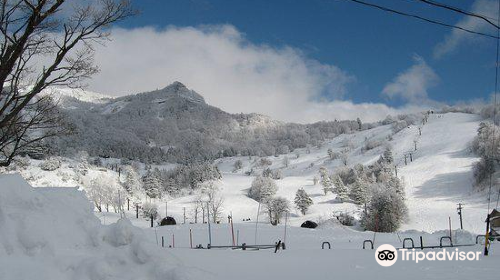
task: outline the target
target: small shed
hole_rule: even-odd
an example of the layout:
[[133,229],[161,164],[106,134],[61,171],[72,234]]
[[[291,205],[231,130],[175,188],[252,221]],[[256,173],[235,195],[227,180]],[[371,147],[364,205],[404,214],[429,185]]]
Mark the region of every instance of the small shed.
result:
[[160,226],[175,225],[176,225],[176,220],[172,217],[168,216],[164,218],[163,218],[160,223]]
[[318,224],[312,221],[308,220],[303,223],[302,223],[301,227],[304,228],[308,228],[313,229],[317,227],[318,225]]

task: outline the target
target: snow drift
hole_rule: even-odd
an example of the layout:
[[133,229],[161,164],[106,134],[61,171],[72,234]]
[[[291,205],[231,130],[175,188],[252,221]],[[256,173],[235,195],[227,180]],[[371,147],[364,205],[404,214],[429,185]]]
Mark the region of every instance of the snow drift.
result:
[[141,230],[132,226],[129,220],[123,219],[108,226],[101,225],[99,219],[92,213],[92,206],[83,193],[74,188],[33,188],[19,175],[0,175],[0,279],[48,279],[52,280],[65,279],[184,279],[188,278],[184,269],[165,251],[146,241]]

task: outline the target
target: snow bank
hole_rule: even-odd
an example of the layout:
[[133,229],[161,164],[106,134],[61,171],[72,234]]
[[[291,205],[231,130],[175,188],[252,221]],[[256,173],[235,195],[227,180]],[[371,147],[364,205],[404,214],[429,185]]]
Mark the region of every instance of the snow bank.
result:
[[101,225],[99,219],[94,216],[91,205],[83,193],[73,188],[33,188],[19,175],[0,175],[0,279],[48,279],[52,280],[65,279],[186,279],[188,275],[182,265],[173,259],[170,254],[145,239],[143,231],[133,226],[128,220],[124,219],[108,226]]

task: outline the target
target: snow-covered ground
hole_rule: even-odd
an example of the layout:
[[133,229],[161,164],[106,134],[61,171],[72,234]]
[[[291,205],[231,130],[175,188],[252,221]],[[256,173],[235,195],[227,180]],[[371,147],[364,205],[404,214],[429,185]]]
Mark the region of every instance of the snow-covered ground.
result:
[[[483,257],[478,261],[424,261],[420,263],[400,261],[390,268],[381,267],[376,263],[373,250],[362,250],[363,239],[375,240],[375,247],[387,243],[401,248],[403,238],[411,237],[419,247],[419,236],[423,237],[425,245],[438,245],[440,237],[448,235],[448,217],[452,218],[454,244],[475,244],[475,234],[482,234],[487,205],[485,193],[472,189],[472,164],[478,160],[469,150],[469,142],[474,138],[480,119],[477,115],[449,113],[442,115],[432,115],[419,136],[418,127],[409,127],[391,137],[391,127],[384,126],[348,135],[341,135],[319,147],[298,150],[290,154],[269,158],[272,162],[271,169],[280,169],[285,178],[276,181],[279,187],[278,194],[292,201],[298,188],[303,187],[310,195],[314,202],[305,217],[293,208],[287,223],[285,238],[285,225],[272,226],[267,223],[265,214],[261,213],[260,224],[255,224],[258,204],[245,195],[254,177],[244,174],[253,167],[257,173],[263,170],[255,168],[258,157],[240,157],[220,159],[217,163],[224,178],[218,183],[225,199],[222,224],[211,224],[212,245],[230,245],[232,241],[231,228],[224,217],[233,213],[235,240],[238,244],[273,244],[279,240],[285,241],[287,249],[275,254],[273,250],[246,251],[226,249],[197,250],[190,248],[190,230],[193,245],[202,244],[205,248],[209,241],[208,224],[193,224],[191,209],[194,195],[168,200],[168,214],[174,216],[180,224],[183,220],[183,208],[186,208],[187,224],[150,228],[150,223],[141,217],[137,219],[132,208],[125,213],[130,222],[121,220],[118,214],[93,212],[81,193],[73,188],[31,188],[17,175],[0,175],[0,279],[250,279],[354,279],[373,277],[387,279],[497,279],[499,271],[497,264],[500,259],[500,247],[497,242],[491,246],[491,257]],[[383,146],[364,152],[360,150],[366,139],[383,140],[389,138],[398,168],[398,176],[405,181],[409,218],[398,233],[378,233],[358,231],[354,228],[345,227],[330,219],[333,213],[340,211],[359,213],[360,209],[352,203],[339,203],[333,194],[324,195],[322,187],[312,183],[321,165],[332,171],[343,164],[338,160],[330,160],[327,153],[328,148],[338,152],[348,146],[354,147],[349,154],[349,165],[373,163],[384,150]],[[77,173],[82,169],[74,160],[63,160],[61,167],[54,171],[41,170],[37,161],[20,173],[35,186],[70,186],[78,183]],[[464,203],[464,231],[455,230],[459,227],[456,206],[458,202]],[[297,227],[307,219],[324,221],[318,229],[313,230]],[[115,171],[86,167],[89,176],[105,173],[111,176],[119,176]],[[405,165],[403,155],[414,149],[414,140],[417,140],[417,151],[413,151],[413,161]],[[456,248],[461,251],[481,252],[481,245]],[[233,173],[235,160],[243,161],[243,169]],[[165,201],[157,201],[161,216],[165,216]],[[321,250],[321,244],[325,241],[331,242],[332,250]],[[289,165],[285,168],[283,160],[289,157]],[[166,248],[161,248],[162,236]]]
[[[102,225],[93,214],[91,206],[81,193],[72,188],[31,188],[19,175],[0,175],[0,274],[0,279],[151,279],[288,279],[362,279],[373,277],[387,279],[498,279],[498,264],[500,257],[500,246],[492,244],[490,256],[471,261],[398,261],[391,267],[380,267],[375,260],[375,250],[362,250],[362,241],[366,239],[375,240],[375,247],[381,244],[391,244],[401,248],[401,238],[422,236],[426,245],[437,245],[440,236],[445,236],[448,232],[438,232],[431,234],[412,231],[395,234],[384,233],[375,235],[371,232],[359,232],[332,222],[314,230],[288,226],[285,237],[285,226],[272,226],[267,224],[237,223],[234,229],[238,244],[273,244],[278,240],[286,241],[286,249],[276,253],[272,250],[192,249],[189,236],[192,231],[192,245],[208,243],[208,224],[190,224],[149,228],[143,219],[135,219],[131,210],[126,213],[128,220],[118,220],[118,214],[102,213],[107,216],[106,225]],[[231,227],[226,223],[211,225],[212,245],[228,245],[232,243]],[[453,236],[455,244],[474,244],[474,236],[468,232],[455,231]],[[455,249],[466,252],[482,252],[481,244]],[[323,241],[331,242],[332,250],[320,249]],[[160,246],[163,237],[165,247]],[[131,222],[138,226],[132,227]],[[454,247],[450,251],[456,252]]]

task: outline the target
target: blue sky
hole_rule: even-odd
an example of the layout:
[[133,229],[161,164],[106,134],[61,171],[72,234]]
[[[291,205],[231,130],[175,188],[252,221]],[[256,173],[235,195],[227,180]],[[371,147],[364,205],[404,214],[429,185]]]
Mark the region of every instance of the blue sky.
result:
[[[257,111],[283,120],[304,121],[353,117],[352,110],[383,111],[365,116],[371,120],[408,109],[438,102],[451,103],[476,99],[487,99],[493,91],[494,73],[495,41],[370,8],[346,0],[260,0],[244,1],[214,0],[132,0],[133,5],[142,13],[119,24],[120,29],[113,35],[118,39],[110,45],[128,57],[145,56],[139,61],[127,62],[115,52],[97,53],[103,64],[103,74],[90,84],[92,89],[108,92],[114,95],[127,89],[131,92],[155,88],[177,79],[204,95],[209,103],[231,112],[244,112]],[[410,0],[366,0],[371,2],[422,15],[485,32],[494,33],[493,29],[480,21]],[[283,92],[266,102],[286,99],[285,92],[289,91],[292,100],[315,100],[306,115],[288,119],[292,111],[275,113],[278,102],[268,107],[250,98],[245,106],[225,101],[253,94],[273,95],[273,89]],[[461,1],[439,0],[446,3],[495,17],[496,0]],[[132,76],[118,86],[112,87],[106,84],[117,72],[127,67],[140,68],[136,76]],[[148,68],[148,74],[140,78],[149,82],[133,81],[144,72]],[[151,42],[138,44],[134,48],[122,45],[134,44],[140,40]],[[291,100],[285,106],[300,106]],[[217,87],[232,82],[232,87]],[[239,70],[247,68],[253,69],[251,73]],[[255,80],[263,80],[261,89]],[[300,90],[310,92],[300,97]],[[219,50],[231,51],[227,56]],[[331,107],[319,106],[326,102]],[[217,96],[219,91],[229,93]],[[172,68],[159,67],[160,63]],[[142,66],[143,61],[151,62]],[[217,66],[212,69],[210,62]]]
[[[334,64],[357,78],[349,87],[346,97],[356,102],[369,101],[399,105],[401,100],[389,100],[380,94],[385,85],[400,72],[412,65],[412,58],[415,54],[421,56],[440,78],[440,82],[428,92],[433,100],[448,102],[478,98],[487,98],[493,91],[494,67],[494,40],[470,36],[472,40],[478,40],[477,44],[461,46],[450,54],[438,59],[433,57],[433,48],[451,32],[449,28],[437,26],[362,6],[348,1],[336,0],[311,0],[307,1],[291,0],[216,1],[196,0],[139,0],[132,3],[142,11],[141,15],[122,23],[122,27],[153,26],[160,28],[170,25],[181,26],[193,26],[219,24],[229,24],[234,26],[252,42],[274,46],[288,45],[302,50],[307,56],[325,63]],[[406,0],[379,1],[374,2],[405,10],[424,14],[451,23],[455,23],[463,17],[454,13]],[[442,1],[471,10],[472,1]]]

